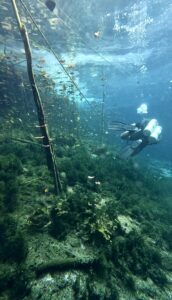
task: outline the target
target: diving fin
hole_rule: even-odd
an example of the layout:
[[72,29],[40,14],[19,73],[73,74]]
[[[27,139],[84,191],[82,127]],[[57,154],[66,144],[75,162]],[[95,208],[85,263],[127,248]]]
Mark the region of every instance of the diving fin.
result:
[[135,126],[133,125],[128,124],[121,122],[115,121],[108,125],[108,129],[110,130],[119,131],[133,131],[135,130]]

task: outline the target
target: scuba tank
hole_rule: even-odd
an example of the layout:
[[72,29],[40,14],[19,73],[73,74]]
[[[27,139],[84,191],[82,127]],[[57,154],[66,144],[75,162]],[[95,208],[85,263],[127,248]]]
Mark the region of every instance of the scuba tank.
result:
[[146,126],[143,131],[143,133],[145,136],[149,136],[153,133],[154,129],[158,126],[158,121],[155,119],[151,119]]
[[162,131],[162,127],[158,125],[159,126],[156,126],[149,137],[150,144],[151,143],[155,143],[159,141],[160,140],[160,136]]

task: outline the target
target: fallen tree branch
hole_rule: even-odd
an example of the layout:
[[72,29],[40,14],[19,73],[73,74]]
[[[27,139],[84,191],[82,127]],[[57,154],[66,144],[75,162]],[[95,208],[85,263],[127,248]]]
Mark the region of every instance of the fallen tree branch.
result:
[[13,5],[14,10],[17,21],[24,45],[26,57],[28,74],[30,83],[32,90],[35,103],[37,110],[38,119],[41,133],[43,137],[42,141],[45,150],[47,161],[47,165],[53,176],[55,189],[55,193],[58,195],[62,190],[62,188],[59,176],[58,170],[56,165],[55,158],[52,145],[50,140],[47,126],[45,120],[42,102],[39,93],[35,80],[35,79],[32,67],[32,60],[31,49],[28,36],[27,31],[25,26],[21,21],[18,10],[15,0],[11,0]]
[[74,269],[78,269],[87,270],[91,268],[97,268],[95,267],[99,264],[97,259],[95,258],[93,259],[83,260],[75,258],[68,258],[66,259],[56,260],[45,263],[42,264],[36,267],[35,270],[36,276],[38,277],[44,274],[45,273],[51,273],[56,272],[69,270]]

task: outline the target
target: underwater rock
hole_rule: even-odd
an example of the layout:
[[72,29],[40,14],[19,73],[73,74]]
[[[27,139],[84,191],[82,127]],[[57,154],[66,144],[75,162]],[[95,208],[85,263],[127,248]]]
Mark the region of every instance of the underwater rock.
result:
[[[34,300],[40,299],[45,300],[66,300],[87,299],[86,295],[87,285],[86,286],[88,276],[86,274],[82,274],[80,271],[76,271],[70,272],[72,271],[68,272],[62,272],[58,274],[54,274],[52,275],[48,274],[32,282],[31,287],[31,299]],[[81,299],[80,296],[85,296]]]
[[139,223],[138,223],[131,218],[130,216],[118,215],[117,219],[121,227],[121,229],[125,232],[123,233],[129,234],[131,231],[136,230],[138,232],[140,232],[139,225]]

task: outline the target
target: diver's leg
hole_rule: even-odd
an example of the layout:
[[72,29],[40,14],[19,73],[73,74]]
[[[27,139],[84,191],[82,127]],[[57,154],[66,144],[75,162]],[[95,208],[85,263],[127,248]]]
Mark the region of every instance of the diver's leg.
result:
[[140,151],[148,144],[144,142],[146,141],[142,141],[140,138],[139,140],[135,141],[131,144],[129,145],[124,148],[123,149],[120,154],[121,157],[124,158],[128,158],[134,156],[140,152]]

